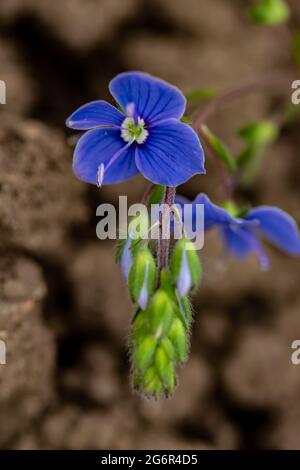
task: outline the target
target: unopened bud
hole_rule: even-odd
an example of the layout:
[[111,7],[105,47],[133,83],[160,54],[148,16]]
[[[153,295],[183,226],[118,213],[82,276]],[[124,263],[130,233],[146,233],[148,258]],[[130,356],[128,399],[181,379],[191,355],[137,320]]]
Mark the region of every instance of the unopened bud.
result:
[[182,363],[187,359],[188,353],[188,340],[187,333],[184,326],[182,322],[178,317],[172,323],[169,334],[169,338],[174,348],[176,355],[177,360]]
[[152,253],[147,249],[143,249],[137,253],[132,266],[129,276],[129,287],[130,293],[134,302],[137,302],[140,307],[144,310],[146,309],[150,295],[152,294],[154,289],[156,276],[156,268],[154,259]]
[[191,289],[196,287],[200,282],[202,274],[202,269],[200,261],[195,249],[194,245],[191,241],[183,239],[177,242],[172,255],[171,264],[171,270],[173,278],[177,285],[178,292],[180,297],[187,295]]
[[139,343],[135,349],[134,354],[134,359],[135,365],[138,370],[144,370],[151,365],[152,361],[153,362],[157,344],[156,340],[152,336],[148,335]]
[[171,325],[172,320],[173,316],[173,303],[169,296],[164,290],[160,289],[154,295],[151,301],[149,308],[149,317],[151,326],[153,330],[153,333],[156,339],[160,338],[162,336],[167,334]]

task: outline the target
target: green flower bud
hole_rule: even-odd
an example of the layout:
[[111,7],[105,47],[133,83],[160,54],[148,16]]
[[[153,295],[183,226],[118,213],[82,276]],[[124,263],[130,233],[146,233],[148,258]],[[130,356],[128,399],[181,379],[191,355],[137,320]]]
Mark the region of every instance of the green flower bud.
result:
[[157,339],[167,334],[171,325],[172,320],[173,316],[173,303],[167,293],[161,289],[154,294],[149,307],[149,319],[155,338]]
[[170,341],[171,341],[175,351],[177,360],[181,363],[185,362],[187,358],[188,354],[188,340],[186,331],[184,326],[182,322],[179,318],[175,318],[173,322],[170,329],[169,336]]
[[143,249],[137,253],[132,266],[129,276],[129,287],[130,293],[134,302],[137,302],[142,309],[145,310],[148,304],[149,297],[153,292],[155,286],[156,274],[156,267],[153,255],[152,254],[149,249]]
[[146,395],[151,395],[156,398],[159,398],[162,393],[163,387],[162,383],[160,379],[156,374],[152,379],[145,384],[144,388],[143,392],[144,391]]
[[156,351],[155,356],[155,366],[158,373],[162,381],[168,383],[172,383],[175,373],[173,363],[170,359],[162,346],[159,346]]
[[152,336],[148,335],[137,345],[134,351],[134,361],[136,368],[140,370],[144,370],[151,365],[154,359],[157,343],[155,339]]
[[193,288],[199,285],[202,275],[202,269],[200,261],[192,242],[183,238],[182,240],[178,241],[174,249],[171,260],[171,271],[173,278],[177,285],[178,292],[180,297],[184,296]]
[[166,354],[170,360],[174,360],[175,356],[175,351],[173,346],[169,338],[164,338],[161,342],[160,346],[163,348]]

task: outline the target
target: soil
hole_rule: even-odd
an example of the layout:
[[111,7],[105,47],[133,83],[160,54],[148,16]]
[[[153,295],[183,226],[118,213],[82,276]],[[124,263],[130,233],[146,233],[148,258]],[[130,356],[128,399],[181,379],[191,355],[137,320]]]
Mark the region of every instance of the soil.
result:
[[[259,77],[279,73],[297,74],[292,65],[290,32],[287,27],[265,28],[249,24],[247,9],[251,2],[226,0],[127,0],[59,1],[7,0],[0,3],[0,78],[7,84],[7,104],[0,106],[0,336],[7,343],[7,364],[0,367],[0,447],[8,449],[300,449],[300,367],[291,363],[291,343],[300,337],[299,259],[287,257],[268,246],[273,265],[270,272],[261,272],[254,257],[241,262],[230,259],[222,260],[219,239],[215,233],[207,235],[201,256],[204,268],[204,280],[194,298],[194,320],[190,360],[179,371],[179,384],[173,398],[166,400],[146,401],[132,391],[127,350],[127,339],[133,310],[120,273],[114,262],[114,243],[96,239],[96,207],[103,202],[117,202],[119,195],[128,195],[129,203],[141,200],[146,183],[143,178],[99,190],[76,180],[71,170],[72,152],[77,137],[63,126],[66,118],[77,106],[90,100],[109,98],[107,84],[116,73],[129,69],[143,70],[168,80],[187,92],[197,87],[212,86],[222,89]],[[279,206],[291,213],[300,224],[299,120],[283,129],[277,144],[268,149],[253,188],[237,190],[237,201]],[[227,106],[210,119],[209,125],[236,151],[240,144],[234,131],[249,121],[277,116],[286,104],[284,97],[264,91],[244,97]],[[223,194],[214,160],[207,156],[207,176],[195,177],[180,190],[190,198],[205,190],[215,201]],[[300,27],[300,3],[291,0],[296,26]]]

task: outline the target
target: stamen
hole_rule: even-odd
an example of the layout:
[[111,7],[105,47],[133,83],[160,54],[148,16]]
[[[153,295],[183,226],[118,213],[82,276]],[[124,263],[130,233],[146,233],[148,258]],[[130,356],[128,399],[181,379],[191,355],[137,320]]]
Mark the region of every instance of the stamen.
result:
[[145,142],[149,134],[148,130],[145,127],[145,123],[143,119],[139,117],[137,119],[137,123],[133,117],[127,117],[123,122],[121,128],[121,136],[125,142],[129,142],[132,140],[136,141],[139,145]]
[[98,168],[97,175],[97,185],[100,189],[101,187],[103,182],[105,169],[105,165],[102,163],[101,163]]

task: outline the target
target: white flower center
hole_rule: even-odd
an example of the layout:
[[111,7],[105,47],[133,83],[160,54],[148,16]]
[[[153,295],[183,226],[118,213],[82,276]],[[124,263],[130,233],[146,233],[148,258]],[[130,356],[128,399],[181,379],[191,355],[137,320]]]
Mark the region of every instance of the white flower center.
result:
[[145,127],[145,123],[143,119],[139,117],[137,123],[135,121],[133,117],[127,117],[123,122],[121,128],[121,136],[125,142],[135,141],[139,144],[143,144],[146,140],[149,134],[148,130]]

